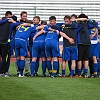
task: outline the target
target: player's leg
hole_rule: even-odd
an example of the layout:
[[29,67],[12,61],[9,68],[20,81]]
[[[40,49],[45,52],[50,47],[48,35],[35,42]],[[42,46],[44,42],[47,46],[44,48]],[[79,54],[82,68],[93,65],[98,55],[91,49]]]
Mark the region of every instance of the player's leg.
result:
[[78,59],[78,52],[76,51],[78,51],[77,47],[71,47],[70,50],[71,62],[72,60],[71,65],[70,78],[72,78],[74,76],[76,64],[76,60]]
[[57,40],[55,39],[54,38],[51,42],[50,46],[51,46],[52,53],[53,57],[53,77],[56,77],[57,75],[58,65],[59,63],[58,58],[60,57],[60,53],[59,44]]
[[62,77],[65,77],[66,65],[66,61],[67,63],[69,59],[70,61],[70,49],[66,47],[63,48],[62,57]]
[[38,53],[38,47],[39,47],[38,43],[34,42],[32,48],[32,60],[30,66],[30,75],[32,78],[35,74],[35,71],[37,66],[37,62],[35,61],[37,61]]
[[25,71],[24,76],[29,76],[30,75],[29,70],[30,62],[30,58],[25,58]]
[[84,51],[84,49],[83,45],[78,45],[78,59],[77,63],[78,67],[78,76],[75,76],[80,78],[81,77],[82,67],[82,63]]
[[49,73],[50,76],[52,76],[52,52],[50,46],[50,40],[46,40],[45,43],[45,49],[47,60],[47,66]]

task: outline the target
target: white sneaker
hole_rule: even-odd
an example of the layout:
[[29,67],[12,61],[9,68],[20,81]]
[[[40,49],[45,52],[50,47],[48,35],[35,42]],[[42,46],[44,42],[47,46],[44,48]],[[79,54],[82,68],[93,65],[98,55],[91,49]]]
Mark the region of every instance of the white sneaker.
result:
[[23,76],[19,74],[19,77],[25,77]]

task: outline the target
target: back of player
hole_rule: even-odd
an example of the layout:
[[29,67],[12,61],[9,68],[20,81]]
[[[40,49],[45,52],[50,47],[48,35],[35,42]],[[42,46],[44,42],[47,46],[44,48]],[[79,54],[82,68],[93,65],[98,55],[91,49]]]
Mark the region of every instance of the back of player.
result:
[[23,72],[25,65],[25,57],[27,56],[28,52],[28,46],[27,48],[28,44],[27,40],[29,37],[29,36],[34,29],[34,28],[32,25],[31,27],[25,26],[19,26],[16,32],[15,41],[15,51],[17,59],[17,65],[19,69],[20,72],[19,77],[23,77]]

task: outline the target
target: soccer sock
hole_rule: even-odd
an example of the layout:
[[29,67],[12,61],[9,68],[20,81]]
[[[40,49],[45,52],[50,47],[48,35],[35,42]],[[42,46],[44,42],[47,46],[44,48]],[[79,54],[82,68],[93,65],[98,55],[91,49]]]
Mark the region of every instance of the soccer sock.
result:
[[58,60],[58,65],[57,74],[59,74],[59,71],[60,65]]
[[58,65],[58,61],[53,61],[53,76],[56,77],[57,73]]
[[80,76],[82,71],[81,69],[78,69],[78,76]]
[[46,71],[46,64],[47,66],[46,61],[42,61],[42,75],[45,75]]
[[20,64],[20,60],[17,59],[16,64],[19,69]]
[[98,64],[97,63],[93,63],[93,70],[94,76],[97,76],[98,66]]
[[76,70],[71,70],[70,75],[71,76],[75,75],[74,74],[74,71]]
[[36,62],[35,73],[39,72],[38,71],[39,67],[39,60],[38,58]]
[[10,57],[7,62],[7,67],[6,72],[8,72],[10,65]]
[[65,70],[62,70],[62,76],[66,75],[65,74]]
[[98,60],[98,76],[100,76],[100,60]]
[[69,60],[68,63],[69,71],[71,71],[71,60]]
[[35,66],[36,68],[36,62],[34,62],[32,61],[30,65],[30,68],[31,76],[34,76]]
[[88,71],[88,69],[84,69],[84,75],[87,75]]
[[20,75],[23,76],[23,72],[25,65],[25,60],[20,60],[20,68],[19,66],[20,70]]
[[50,75],[52,75],[52,66],[51,61],[47,61],[47,67]]

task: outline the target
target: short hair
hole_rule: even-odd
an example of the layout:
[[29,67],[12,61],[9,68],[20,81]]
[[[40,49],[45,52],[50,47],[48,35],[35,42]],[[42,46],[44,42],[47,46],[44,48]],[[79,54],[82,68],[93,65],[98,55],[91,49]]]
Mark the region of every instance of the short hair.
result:
[[77,18],[77,15],[76,14],[72,14],[71,17],[73,17]]
[[49,18],[49,22],[51,20],[55,20],[56,22],[56,17],[54,16],[50,16]]
[[14,14],[11,18],[15,21],[17,21],[17,18]]
[[37,18],[40,22],[40,17],[38,16],[34,16],[33,19]]
[[77,17],[82,18],[87,18],[88,20],[88,16],[84,14],[81,14]]
[[69,15],[65,15],[64,17],[64,21],[66,18],[70,20],[71,17]]
[[42,20],[41,23],[41,25],[46,25],[48,23],[44,20]]
[[21,17],[23,14],[27,14],[27,12],[26,11],[22,11],[20,14]]
[[32,24],[33,23],[32,20],[26,20],[26,23],[28,23]]
[[6,11],[5,16],[9,15],[8,14],[12,15],[12,12],[10,11]]

